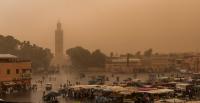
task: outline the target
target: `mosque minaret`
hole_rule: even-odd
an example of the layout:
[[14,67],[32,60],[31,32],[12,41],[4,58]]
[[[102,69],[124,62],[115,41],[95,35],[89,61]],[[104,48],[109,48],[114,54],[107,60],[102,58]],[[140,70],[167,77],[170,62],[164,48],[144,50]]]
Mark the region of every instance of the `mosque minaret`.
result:
[[55,64],[58,65],[63,65],[64,56],[63,43],[64,42],[63,35],[63,31],[62,26],[60,22],[58,22],[57,25],[57,27],[55,31]]
[[62,26],[60,22],[58,22],[57,25],[57,29],[55,31],[55,57],[58,58],[62,58],[63,56],[63,33]]

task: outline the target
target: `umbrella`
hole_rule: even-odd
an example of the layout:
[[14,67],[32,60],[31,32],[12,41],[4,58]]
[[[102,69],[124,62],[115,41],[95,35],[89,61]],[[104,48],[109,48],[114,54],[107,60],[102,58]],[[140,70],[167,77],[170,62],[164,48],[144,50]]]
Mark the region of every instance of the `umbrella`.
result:
[[64,93],[68,90],[64,89],[61,89],[57,92],[62,93]]
[[55,97],[61,95],[57,92],[51,91],[53,92],[50,92],[46,95],[44,96],[51,97]]

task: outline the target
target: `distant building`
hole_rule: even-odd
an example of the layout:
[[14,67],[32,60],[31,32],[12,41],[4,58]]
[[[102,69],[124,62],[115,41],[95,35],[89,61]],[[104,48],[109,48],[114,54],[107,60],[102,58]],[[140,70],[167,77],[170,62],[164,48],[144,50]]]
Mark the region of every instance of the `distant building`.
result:
[[142,65],[141,63],[141,59],[130,58],[122,57],[109,57],[111,58],[107,59],[105,66],[107,72],[111,72],[122,73],[133,73],[141,69]]
[[122,73],[120,72],[126,73],[143,72],[160,72],[171,71],[169,70],[173,68],[173,59],[168,56],[169,55],[165,55],[163,56],[159,56],[143,57],[139,58],[123,56],[117,57],[112,57],[108,58],[105,65],[106,67],[106,71],[109,72],[117,72]]
[[183,71],[183,70],[188,72],[199,73],[200,71],[200,54],[196,53],[184,53],[180,54],[176,54],[179,55],[174,59],[175,61],[174,60],[174,65],[176,69],[176,70]]
[[163,55],[162,57],[162,55],[158,55],[158,56],[145,57],[142,59],[142,63],[143,67],[145,70],[145,71],[152,72],[165,72],[170,71],[170,70],[173,66],[174,61],[173,60],[172,58],[167,55]]
[[137,57],[132,57],[128,58],[127,55],[121,55],[117,57],[112,55],[107,60],[105,65],[106,67],[106,71],[111,72],[117,72],[121,73],[122,72],[126,73],[141,72],[181,72],[187,72],[200,73],[200,53],[195,53],[191,52],[193,53],[185,53],[167,54],[154,55],[147,57],[143,56]]
[[194,55],[188,56],[184,58],[184,61],[182,65],[184,65],[185,69],[186,69],[192,72],[199,73],[200,71],[200,54],[196,54]]
[[31,85],[31,61],[16,57],[16,56],[8,54],[0,54],[0,86],[7,87],[5,86],[20,85],[26,87]]

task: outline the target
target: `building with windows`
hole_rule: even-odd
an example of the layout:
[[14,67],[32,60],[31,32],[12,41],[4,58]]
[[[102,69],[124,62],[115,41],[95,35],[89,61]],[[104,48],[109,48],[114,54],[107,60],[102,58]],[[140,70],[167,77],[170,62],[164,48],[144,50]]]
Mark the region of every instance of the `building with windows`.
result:
[[0,82],[1,86],[15,85],[19,85],[30,86],[31,84],[31,62],[30,60],[26,60],[26,59],[19,58],[16,56],[8,54],[0,54]]
[[122,73],[133,73],[139,70],[141,70],[139,69],[143,66],[142,65],[141,59],[134,58],[120,57],[109,57],[111,58],[107,59],[105,66],[107,72],[111,72]]
[[200,54],[195,54],[188,56],[184,58],[184,65],[185,63],[184,67],[188,67],[183,69],[186,69],[187,69],[187,70],[192,72],[199,73],[200,71]]
[[166,72],[171,70],[169,69],[173,69],[174,59],[167,55],[159,55],[157,56],[145,57],[142,59],[142,63],[143,67],[145,70],[145,71],[152,72]]
[[200,53],[181,53],[177,54],[167,54],[153,55],[148,57],[144,56],[138,57],[131,56],[133,57],[129,57],[126,55],[117,56],[113,57],[113,55],[107,58],[105,65],[106,71],[109,72],[116,72],[120,73],[124,72],[124,73],[143,72],[155,72],[159,73],[170,72],[183,72],[183,71],[196,73],[200,73]]
[[105,67],[107,72],[111,72],[126,73],[143,72],[162,72],[169,71],[173,68],[173,64],[174,62],[172,58],[167,55],[161,56],[163,55],[158,55],[160,56],[143,57],[139,58],[133,57],[122,56],[116,57],[109,57],[106,62]]

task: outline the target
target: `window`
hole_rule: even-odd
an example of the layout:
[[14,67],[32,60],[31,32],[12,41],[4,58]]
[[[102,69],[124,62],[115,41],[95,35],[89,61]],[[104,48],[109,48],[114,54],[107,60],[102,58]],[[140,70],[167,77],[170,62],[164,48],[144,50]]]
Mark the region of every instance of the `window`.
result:
[[8,70],[6,72],[8,76],[10,73],[10,69],[6,69]]
[[16,69],[16,74],[19,74],[19,69]]
[[26,70],[24,69],[23,68],[22,73],[26,73]]

